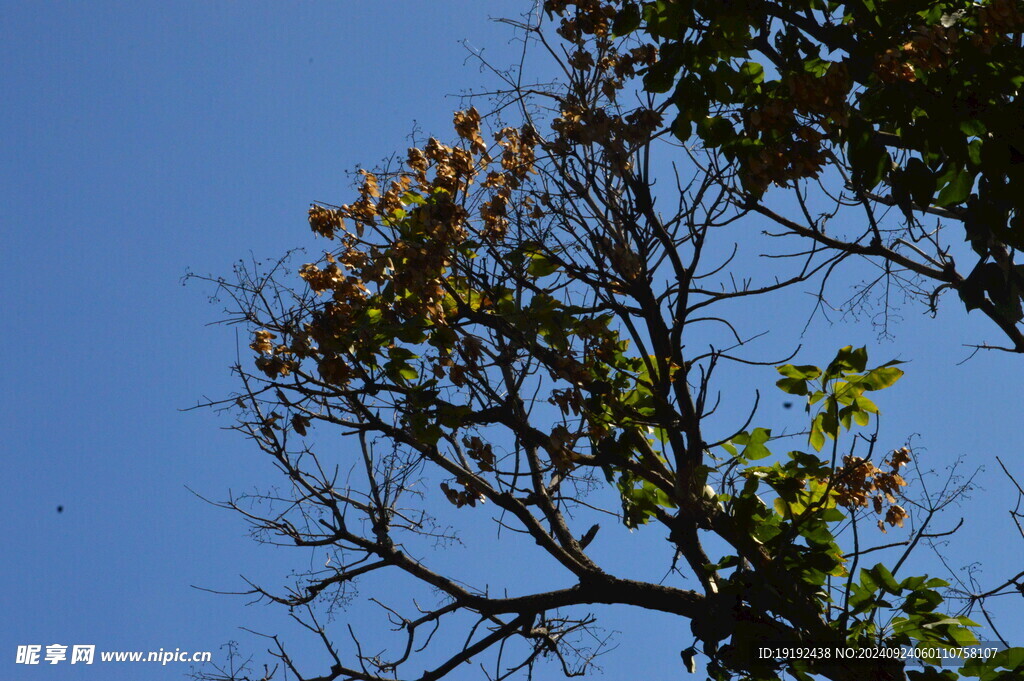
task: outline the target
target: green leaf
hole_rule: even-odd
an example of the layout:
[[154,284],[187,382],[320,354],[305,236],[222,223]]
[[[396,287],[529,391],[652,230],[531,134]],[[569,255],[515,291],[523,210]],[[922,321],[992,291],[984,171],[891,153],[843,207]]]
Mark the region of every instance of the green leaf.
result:
[[790,509],[788,503],[780,497],[776,497],[773,502],[773,505],[776,513],[780,516],[788,519],[790,516]]
[[671,133],[681,142],[686,142],[692,134],[692,122],[688,116],[680,114],[676,117],[671,125]]
[[[967,647],[975,645],[979,642],[977,636],[960,621],[959,626],[953,626],[949,628],[948,634],[955,644],[960,647]],[[963,618],[957,618],[958,620]]]
[[965,167],[957,167],[956,171],[941,190],[935,202],[936,207],[946,207],[961,203],[967,199],[970,193],[974,183],[974,175],[970,170]]
[[735,137],[735,131],[733,127],[724,117],[718,116],[708,116],[697,121],[697,134],[705,143],[709,147],[718,147]]
[[755,428],[749,435],[747,442],[741,457],[752,461],[761,459],[771,455],[771,453],[764,445],[770,439],[771,431],[763,428]]
[[823,418],[823,414],[819,414],[812,423],[812,427],[809,436],[809,445],[817,451],[821,451],[825,443],[825,435],[821,426],[821,422]]
[[980,120],[974,119],[964,119],[959,122],[960,131],[965,135],[969,137],[982,137],[987,131],[986,127]]
[[416,357],[415,353],[408,349],[398,346],[393,346],[388,349],[388,358],[397,362],[402,362]]
[[836,377],[845,372],[864,372],[867,362],[867,352],[865,347],[855,349],[851,346],[845,346],[839,350],[835,358],[830,364],[826,371],[826,375]]
[[642,18],[640,7],[635,3],[629,2],[618,12],[614,20],[612,30],[613,37],[621,37],[633,32],[640,26]]
[[543,277],[554,273],[559,269],[559,265],[548,258],[545,254],[538,252],[529,252],[529,263],[527,267],[527,273],[534,277]]
[[897,596],[900,592],[901,588],[894,578],[892,574],[885,565],[880,563],[869,570],[871,576],[876,583],[887,592]]
[[740,67],[740,74],[753,83],[757,84],[763,82],[764,78],[764,69],[762,65],[756,62],[748,61]]
[[852,420],[856,411],[858,410],[852,407],[845,407],[839,411],[839,420],[843,427],[848,430],[852,428]]
[[860,383],[865,386],[865,390],[874,391],[890,387],[894,384],[904,375],[903,371],[894,367],[890,365],[886,365],[872,370],[861,379]]
[[824,522],[831,523],[840,522],[846,519],[847,516],[837,508],[827,508],[822,511],[821,518]]
[[817,416],[820,419],[819,426],[823,433],[833,439],[838,439],[840,428],[838,409],[838,401],[833,395],[826,399],[826,408]]
[[668,60],[663,60],[655,63],[649,68],[643,78],[644,89],[650,92],[657,93],[664,93],[669,91],[675,82],[677,70],[676,65]]
[[806,379],[811,380],[816,379],[821,375],[821,371],[817,366],[807,365],[795,366],[790,364],[777,367],[777,371],[784,376],[797,379]]
[[848,155],[854,171],[854,182],[868,189],[874,188],[892,167],[892,160],[884,145],[877,136],[871,123],[859,116],[851,117],[847,131]]
[[859,409],[867,413],[878,414],[879,412],[877,405],[873,401],[861,394],[854,399],[853,404]]
[[803,396],[808,394],[807,380],[796,378],[784,378],[779,380],[776,384],[782,391],[790,394]]
[[902,175],[906,188],[914,204],[920,207],[926,207],[930,205],[936,188],[936,177],[919,158],[912,158],[907,163]]
[[[931,612],[944,601],[937,592],[930,590],[913,591],[907,598],[901,606],[903,612],[912,613]],[[904,584],[907,584],[905,579]]]

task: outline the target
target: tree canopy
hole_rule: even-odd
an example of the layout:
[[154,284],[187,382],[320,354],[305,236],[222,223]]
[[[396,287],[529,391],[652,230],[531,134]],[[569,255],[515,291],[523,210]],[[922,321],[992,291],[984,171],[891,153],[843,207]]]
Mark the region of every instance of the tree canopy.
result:
[[[523,68],[495,72],[507,86],[478,109],[475,102],[455,113],[448,141],[430,137],[384,168],[362,171],[351,203],[310,207],[309,226],[327,243],[323,258],[291,272],[286,261],[219,283],[234,303],[232,320],[250,326],[255,370],[239,364],[241,391],[225,403],[238,410],[238,428],[275,462],[287,486],[225,504],[245,515],[264,539],[305,548],[328,561],[281,590],[254,584],[252,593],[288,607],[321,639],[333,662],[310,672],[277,641],[280,673],[303,679],[440,679],[471,660],[491,679],[528,675],[546,660],[567,676],[586,674],[605,646],[589,607],[606,603],[645,609],[688,620],[692,637],[679,645],[683,667],[715,679],[1017,679],[1024,670],[1024,649],[1010,648],[947,670],[933,656],[977,643],[977,617],[989,599],[1021,589],[1021,574],[972,594],[914,570],[919,543],[944,533],[933,522],[970,484],[952,479],[931,494],[907,495],[913,448],[879,439],[877,426],[886,393],[904,375],[899,362],[870,360],[866,348],[844,347],[826,358],[755,358],[748,322],[736,304],[809,288],[822,301],[832,273],[864,257],[879,273],[865,287],[896,286],[936,310],[946,288],[992,319],[1020,352],[1019,198],[1011,192],[1019,152],[1020,7],[1004,0],[979,4],[892,2],[549,2],[538,12],[511,23],[529,50],[548,55],[561,77],[545,85],[525,84]],[[333,635],[316,608],[352,599],[354,582],[379,576],[420,587],[422,599],[393,604],[386,588],[373,596],[396,631],[389,647]],[[503,585],[470,583],[435,551],[483,518],[491,519],[494,551],[512,545],[526,578]],[[615,528],[662,536],[663,554],[642,557],[668,573],[662,581],[607,569],[590,550]],[[768,376],[807,413],[803,433],[781,433],[757,411],[757,395],[723,391],[722,371]],[[721,403],[754,404],[744,419],[719,418]],[[903,648],[933,657],[915,668],[891,653]],[[964,230],[970,249],[947,243],[950,230]],[[954,264],[967,252],[978,262],[966,276]],[[749,221],[770,222],[780,231],[750,232]],[[761,655],[763,647],[806,653]]]
[[[1023,199],[1012,189],[1023,180],[1024,136],[1021,127],[1024,56],[1020,40],[1024,10],[1015,0],[988,2],[787,1],[591,2],[546,2],[548,12],[563,16],[558,33],[583,50],[605,37],[638,33],[657,47],[657,60],[641,69],[645,91],[667,94],[660,107],[673,112],[670,133],[684,144],[695,136],[703,148],[718,150],[737,175],[736,187],[756,209],[769,185],[799,187],[799,180],[827,178],[827,184],[841,186],[876,220],[873,214],[886,206],[897,207],[904,226],[904,244],[875,224],[866,238],[844,243],[820,238],[815,220],[789,227],[830,247],[870,255],[934,280],[939,288],[953,288],[969,310],[979,309],[1002,327],[1016,352],[1024,351],[1024,339],[1019,328],[1024,280],[1013,255],[1024,245]],[[929,214],[959,224],[976,257],[961,271],[949,246],[932,243],[922,222]],[[602,74],[611,87],[619,87],[632,65]]]

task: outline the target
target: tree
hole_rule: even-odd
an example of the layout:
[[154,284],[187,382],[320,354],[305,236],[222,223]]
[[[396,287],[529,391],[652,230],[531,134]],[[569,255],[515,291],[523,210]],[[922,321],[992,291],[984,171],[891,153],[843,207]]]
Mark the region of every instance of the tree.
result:
[[[1018,93],[1024,80],[1024,8],[1015,0],[890,2],[870,0],[745,0],[741,2],[617,2],[553,0],[544,4],[549,13],[563,15],[558,33],[585,53],[591,44],[608,52],[601,58],[619,61],[614,42],[603,37],[637,32],[652,42],[645,49],[658,49],[659,58],[641,70],[646,91],[665,94],[658,111],[675,111],[670,133],[685,144],[695,133],[704,149],[733,175],[722,183],[752,211],[771,219],[788,234],[812,240],[817,246],[880,260],[888,278],[894,269],[928,282],[919,293],[935,311],[940,292],[955,289],[968,310],[978,309],[996,323],[1011,342],[1009,350],[1024,353],[1024,334],[1021,330],[1024,269],[1015,263],[1015,252],[1024,245],[1024,203],[1015,188],[1023,180],[1024,136],[1020,124],[1024,102]],[[763,198],[771,185],[792,187],[798,205],[778,213]],[[826,235],[825,222],[845,209],[855,209],[853,223],[866,225],[862,230]],[[630,61],[597,73],[614,90],[633,69]],[[816,219],[808,208],[823,196],[837,198]],[[959,223],[963,231],[950,240],[947,223]],[[959,254],[956,241],[968,240],[972,251]],[[924,223],[930,217],[940,218],[934,228]],[[970,264],[958,270],[957,258]]]
[[[792,37],[785,21],[801,29],[844,8],[747,2],[766,26],[755,32],[732,3],[696,4],[692,21],[679,3],[551,3],[545,9],[564,14],[557,43],[540,19],[511,23],[562,69],[561,82],[543,88],[522,86],[521,71],[498,72],[508,83],[486,118],[473,106],[454,114],[454,145],[431,138],[390,167],[363,172],[352,204],[312,206],[309,225],[330,244],[321,261],[301,265],[296,280],[284,259],[266,271],[240,269],[237,282],[218,282],[235,304],[233,320],[250,326],[257,373],[237,365],[242,390],[228,402],[239,414],[238,428],[275,462],[289,488],[256,495],[261,507],[229,501],[265,539],[307,548],[328,560],[282,591],[253,584],[253,594],[288,607],[325,644],[330,667],[310,673],[274,638],[281,673],[304,679],[441,679],[467,661],[486,659],[488,678],[509,678],[549,658],[568,676],[586,673],[603,646],[587,606],[616,603],[688,619],[693,638],[679,646],[687,669],[702,661],[710,678],[903,679],[904,661],[878,656],[853,666],[843,655],[909,644],[927,651],[977,642],[969,614],[944,604],[945,581],[906,573],[919,543],[942,533],[932,522],[970,483],[950,483],[937,495],[913,498],[904,493],[912,449],[878,441],[876,395],[902,377],[896,362],[872,364],[865,348],[844,347],[820,366],[754,359],[736,303],[810,285],[823,294],[829,277],[853,254],[882,259],[883,274],[937,301],[905,271],[965,291],[969,277],[950,284],[952,258],[935,231],[917,239],[917,212],[963,221],[989,194],[967,199],[961,178],[935,180],[938,199],[914,185],[887,198],[874,192],[884,178],[898,189],[902,173],[951,173],[949,159],[867,171],[877,160],[857,150],[855,113],[842,114],[858,80],[827,64],[810,69],[811,39],[827,47],[833,33]],[[403,605],[378,600],[401,640],[389,650],[332,637],[314,605],[348,599],[352,583],[382,575],[420,586],[423,598]],[[806,407],[807,427],[794,451],[752,412],[738,424],[715,417],[722,367],[765,374],[774,364],[779,388]],[[507,586],[468,584],[430,548],[453,539],[484,515],[492,520],[531,577]],[[627,528],[666,538],[665,555],[649,557],[671,571],[665,583],[609,571],[592,556],[610,516]],[[953,672],[926,667],[908,672],[914,679],[1020,678],[1024,652],[1013,648]],[[829,201],[832,216],[853,207],[868,213],[867,241],[826,232],[812,212]],[[766,216],[811,246],[792,249],[778,238],[748,233],[730,256],[730,235],[752,215]],[[1017,326],[992,288],[976,303],[1014,339]],[[908,135],[880,119],[864,119],[863,134],[878,155],[876,141]],[[1021,587],[1020,574],[981,594],[965,594],[969,608],[983,613],[986,599]],[[779,57],[773,82],[753,60],[733,69],[753,49]],[[891,199],[907,223],[891,227],[873,211]],[[777,660],[759,650],[800,647],[817,653]],[[888,544],[878,533],[910,521],[908,537]],[[914,71],[914,81],[897,59],[891,71],[896,82],[931,82]],[[770,255],[771,268],[737,269],[749,255]],[[772,184],[791,186],[796,203],[774,203]],[[896,550],[892,560],[869,565],[871,553]],[[1012,234],[995,230],[1011,260]],[[694,124],[702,143],[680,146]],[[687,170],[666,166],[665,159],[685,159]],[[995,257],[991,237],[978,256]],[[708,103],[694,107],[698,85]]]

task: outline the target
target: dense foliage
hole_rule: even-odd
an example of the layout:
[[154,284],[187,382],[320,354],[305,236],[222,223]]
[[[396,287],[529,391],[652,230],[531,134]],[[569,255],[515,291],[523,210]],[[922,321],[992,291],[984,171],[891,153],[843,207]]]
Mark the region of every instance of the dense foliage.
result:
[[[1017,352],[1024,351],[1024,336],[1020,334],[1024,272],[1013,256],[1024,244],[1024,200],[1014,188],[1024,180],[1024,133],[1020,125],[1024,104],[1019,92],[1024,81],[1024,52],[1021,48],[1024,8],[1014,0],[972,1],[786,0],[615,2],[545,2],[547,11],[563,15],[559,33],[584,51],[595,38],[639,32],[658,48],[656,60],[641,71],[645,90],[668,95],[663,102],[675,112],[669,130],[682,143],[696,136],[705,148],[717,149],[737,169],[740,190],[756,203],[771,184],[794,186],[801,180],[821,178],[830,169],[839,173],[852,198],[870,210],[881,205],[898,207],[910,236],[927,213],[960,223],[976,257],[961,274],[952,256],[941,248],[915,264],[931,266],[926,273],[906,262],[916,256],[875,228],[855,252],[864,252],[911,269],[957,291],[968,310],[980,308],[1003,328]],[[621,84],[623,69],[619,64],[608,80]]]

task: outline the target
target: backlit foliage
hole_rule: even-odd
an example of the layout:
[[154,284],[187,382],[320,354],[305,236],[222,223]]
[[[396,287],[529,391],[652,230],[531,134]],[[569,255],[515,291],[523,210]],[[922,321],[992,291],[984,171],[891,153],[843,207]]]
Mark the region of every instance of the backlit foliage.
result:
[[[578,50],[573,63],[601,68],[600,85],[608,97],[629,84],[628,75],[639,74],[645,91],[664,95],[655,112],[668,120],[667,129],[678,141],[716,151],[737,176],[737,190],[758,203],[771,186],[795,188],[825,180],[830,195],[842,190],[870,211],[896,206],[904,215],[910,236],[927,213],[960,223],[977,263],[958,275],[955,260],[944,248],[911,270],[957,292],[968,310],[981,309],[1010,337],[1014,351],[1024,352],[1024,337],[1017,325],[1024,319],[1024,268],[1013,263],[1016,250],[1024,247],[1024,199],[1015,188],[1024,182],[1024,142],[1019,123],[1024,112],[1024,51],[1021,47],[1024,10],[1019,0],[913,0],[754,0],[742,2],[660,0],[656,2],[548,0],[543,7],[560,21],[558,33]],[[847,243],[847,251],[875,255],[903,268],[918,254],[887,241],[876,227],[867,248]],[[570,100],[573,140],[595,120],[603,128],[602,113]],[[642,42],[643,59],[620,53],[623,35]],[[819,237],[813,228],[800,233],[832,248],[845,246]]]

